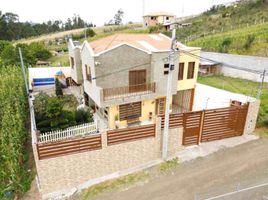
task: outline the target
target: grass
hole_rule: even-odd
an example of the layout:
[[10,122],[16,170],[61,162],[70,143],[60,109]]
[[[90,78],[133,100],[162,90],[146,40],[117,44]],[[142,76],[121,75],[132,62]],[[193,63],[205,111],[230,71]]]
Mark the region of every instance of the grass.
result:
[[261,137],[262,138],[268,138],[268,128],[257,128],[255,131],[255,133]]
[[83,191],[79,197],[75,197],[75,199],[84,200],[88,199],[102,193],[108,192],[113,190],[122,188],[124,187],[133,185],[139,182],[143,181],[149,176],[147,172],[141,171],[143,172],[139,172],[132,174],[116,179],[107,181],[93,186]]
[[[223,89],[231,92],[238,93],[248,96],[256,97],[258,88],[259,88],[260,84],[261,83],[235,78],[221,76],[219,75],[220,76],[203,77],[199,77],[197,82],[221,89]],[[268,127],[268,84],[266,83],[265,82],[262,92],[260,109],[257,123],[257,127]]]
[[[188,45],[193,46],[198,46],[203,48],[204,50],[209,51],[221,52],[238,54],[251,55],[264,56],[268,56],[268,23],[263,24],[242,28],[235,30],[200,38],[197,39],[188,43]],[[250,36],[252,39],[252,41],[249,41]],[[228,44],[225,43],[228,39]]]
[[178,158],[176,158],[165,162],[161,164],[160,163],[159,170],[162,172],[170,171],[170,170],[175,168],[178,164]]
[[50,64],[51,63],[50,65],[54,67],[59,66],[69,66],[69,60],[68,53],[64,53],[63,55],[54,56],[49,59]]

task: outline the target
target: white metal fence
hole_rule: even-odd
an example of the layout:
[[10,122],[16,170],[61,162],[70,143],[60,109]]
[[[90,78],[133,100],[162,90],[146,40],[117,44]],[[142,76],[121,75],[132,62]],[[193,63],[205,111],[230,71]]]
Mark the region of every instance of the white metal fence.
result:
[[95,122],[93,123],[88,123],[72,127],[69,128],[64,130],[52,131],[44,133],[41,133],[38,138],[38,143],[43,143],[59,141],[67,139],[74,138],[79,136],[81,136],[79,137],[88,135],[95,134],[98,132],[97,125]]

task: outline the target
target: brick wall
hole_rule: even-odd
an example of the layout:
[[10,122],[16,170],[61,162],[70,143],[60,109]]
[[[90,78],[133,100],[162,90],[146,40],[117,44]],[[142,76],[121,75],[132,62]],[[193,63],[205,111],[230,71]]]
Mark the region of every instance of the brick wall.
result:
[[244,134],[250,134],[254,132],[256,125],[258,115],[260,104],[260,100],[256,100],[249,103],[249,104],[247,116],[246,122],[244,130]]

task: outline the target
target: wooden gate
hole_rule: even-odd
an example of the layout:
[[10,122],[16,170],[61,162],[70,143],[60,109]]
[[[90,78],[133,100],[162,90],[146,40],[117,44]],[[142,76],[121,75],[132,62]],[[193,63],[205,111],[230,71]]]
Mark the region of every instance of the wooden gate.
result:
[[202,115],[202,111],[198,111],[196,112],[184,113],[183,116],[183,145],[187,146],[188,145],[195,145],[199,144],[199,138],[201,125]]
[[204,112],[204,118],[201,138],[201,142],[211,141],[215,140],[219,140],[225,138],[233,137],[237,136],[241,136],[243,133],[246,120],[248,108],[248,105],[244,105],[242,106],[234,106],[225,108],[206,110]]

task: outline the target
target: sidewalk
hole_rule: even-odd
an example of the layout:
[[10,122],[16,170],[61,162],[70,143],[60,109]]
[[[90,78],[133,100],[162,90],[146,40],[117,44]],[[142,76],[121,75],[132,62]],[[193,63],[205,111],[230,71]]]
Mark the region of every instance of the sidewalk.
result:
[[177,153],[177,157],[179,158],[179,162],[183,162],[192,160],[199,157],[204,157],[218,151],[219,150],[236,146],[241,144],[246,143],[250,141],[258,139],[259,137],[255,135],[245,135],[243,136],[230,138],[214,141],[203,143],[198,144],[200,145],[191,146],[187,147],[183,150]]

